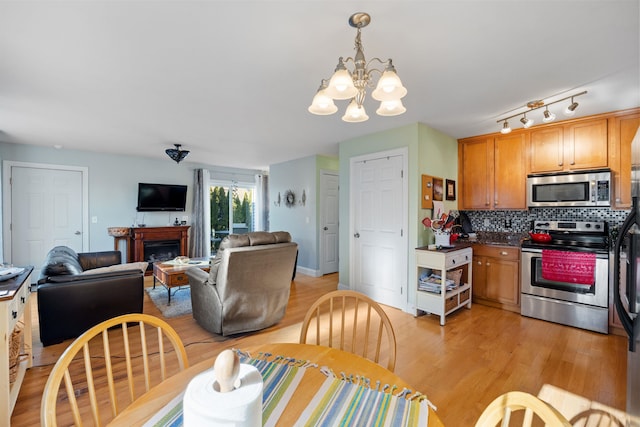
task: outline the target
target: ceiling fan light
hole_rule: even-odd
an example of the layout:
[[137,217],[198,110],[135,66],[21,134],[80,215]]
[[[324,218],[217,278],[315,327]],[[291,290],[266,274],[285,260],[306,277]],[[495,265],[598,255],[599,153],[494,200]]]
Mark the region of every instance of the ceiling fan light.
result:
[[363,106],[358,106],[354,98],[348,106],[342,120],[346,122],[353,123],[363,122],[369,119]]
[[503,126],[500,132],[503,134],[507,134],[511,132],[512,130],[509,125],[507,121],[505,120],[503,124]]
[[551,113],[547,108],[543,113],[544,116],[543,121],[544,123],[548,123],[554,121],[556,117],[555,114]]
[[313,114],[320,115],[329,115],[335,113],[338,109],[334,103],[332,98],[326,94],[326,89],[319,89],[313,99],[312,104],[308,107],[308,111]]
[[573,116],[575,113],[576,108],[578,107],[578,103],[572,100],[572,103],[565,109],[564,114],[567,116]]
[[379,101],[384,101],[399,100],[407,94],[407,89],[403,86],[401,81],[394,70],[387,69],[383,73],[379,80],[375,90],[372,93],[372,98]]
[[402,114],[407,111],[403,105],[400,99],[397,100],[387,101],[382,101],[379,108],[376,111],[377,114],[381,116],[394,116]]

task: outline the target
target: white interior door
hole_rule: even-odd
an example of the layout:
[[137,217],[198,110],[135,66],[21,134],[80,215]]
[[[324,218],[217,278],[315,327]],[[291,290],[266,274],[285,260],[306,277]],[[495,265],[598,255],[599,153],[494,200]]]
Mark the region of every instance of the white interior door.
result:
[[337,173],[326,171],[321,171],[320,180],[321,204],[321,238],[320,242],[321,246],[320,250],[321,256],[321,271],[323,275],[336,272],[338,271],[339,257],[338,258],[339,244],[339,228],[338,224],[339,208],[339,177]]
[[88,241],[85,208],[86,169],[81,168],[72,170],[41,166],[33,167],[14,164],[10,166],[10,227],[11,232],[10,249],[12,264],[17,265],[31,265],[35,266],[33,278],[37,279],[40,268],[48,251],[55,246],[60,245],[68,246],[78,252],[83,252]]
[[393,155],[352,162],[352,190],[353,234],[352,238],[353,262],[353,288],[358,291],[364,293],[380,303],[403,309],[406,305],[407,259],[407,240],[404,230],[406,226],[406,213],[405,180],[403,171],[404,163],[404,155]]

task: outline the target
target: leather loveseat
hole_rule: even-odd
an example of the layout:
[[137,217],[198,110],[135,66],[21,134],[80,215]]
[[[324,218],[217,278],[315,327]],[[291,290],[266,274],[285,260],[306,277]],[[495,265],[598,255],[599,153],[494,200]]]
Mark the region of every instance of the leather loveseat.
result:
[[91,327],[105,320],[122,314],[142,312],[143,306],[144,272],[147,266],[146,262],[141,263],[121,264],[121,252],[114,251],[77,253],[67,246],[57,246],[48,253],[37,283],[37,293],[40,339],[44,346],[58,343],[78,336]]
[[223,239],[215,258],[212,258],[209,273],[197,268],[187,269],[186,274],[189,278],[193,316],[199,325],[210,332],[225,335],[237,334],[266,328],[279,322],[284,316],[289,297],[292,277],[295,273],[295,265],[297,254],[297,244],[291,241],[289,232],[252,232],[247,234],[229,235]]

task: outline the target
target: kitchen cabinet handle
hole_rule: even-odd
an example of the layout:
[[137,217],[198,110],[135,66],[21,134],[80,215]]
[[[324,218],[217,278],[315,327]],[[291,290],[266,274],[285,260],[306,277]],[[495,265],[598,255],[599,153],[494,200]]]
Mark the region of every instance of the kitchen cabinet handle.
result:
[[500,255],[507,256],[508,254],[509,253],[505,251],[502,251],[501,250]]
[[23,303],[25,303],[25,298],[23,295],[21,298],[21,303],[25,304]]
[[492,265],[488,262],[484,265],[488,266]]
[[482,265],[482,262],[481,261],[477,261],[478,266],[479,265]]
[[12,310],[12,318],[15,319],[17,318],[17,312]]

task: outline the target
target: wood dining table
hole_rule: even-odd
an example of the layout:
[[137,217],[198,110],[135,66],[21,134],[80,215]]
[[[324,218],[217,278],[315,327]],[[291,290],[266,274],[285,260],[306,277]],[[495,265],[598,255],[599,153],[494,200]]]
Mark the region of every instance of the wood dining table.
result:
[[[320,368],[325,366],[336,372],[364,376],[385,384],[396,385],[400,391],[405,387],[415,392],[415,388],[397,375],[378,364],[354,354],[328,347],[307,344],[289,343],[274,343],[243,347],[238,349],[253,356],[262,353],[285,356],[316,363]],[[111,427],[121,426],[126,427],[142,426],[185,390],[190,381],[198,374],[213,367],[215,357],[198,363],[171,377],[154,387],[135,401],[108,424]],[[276,425],[291,426],[298,420],[311,400],[327,378],[319,369],[306,369],[303,379],[304,385],[295,389],[295,399],[290,399]],[[444,426],[433,408],[429,405],[428,427]]]

